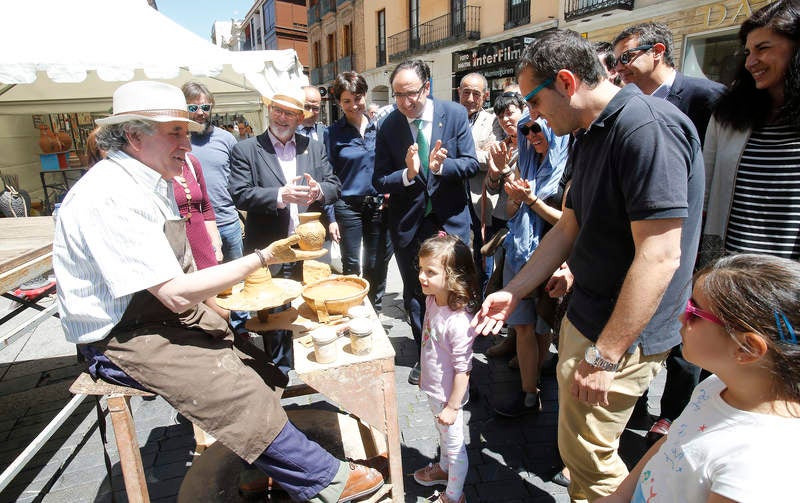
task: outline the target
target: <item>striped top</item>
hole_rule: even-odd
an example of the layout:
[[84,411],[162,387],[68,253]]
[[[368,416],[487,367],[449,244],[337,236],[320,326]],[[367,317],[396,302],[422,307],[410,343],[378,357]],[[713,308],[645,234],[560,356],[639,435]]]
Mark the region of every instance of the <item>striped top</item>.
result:
[[741,158],[734,188],[725,245],[726,252],[734,253],[752,253],[767,254],[796,260],[800,258],[800,132],[790,126],[765,126],[752,132]]
[[178,218],[171,182],[167,182],[154,170],[121,152],[110,152],[107,159],[97,164],[72,187],[62,204],[56,225],[53,249],[53,266],[58,286],[59,312],[66,339],[73,343],[88,343],[102,340],[121,319],[134,293],[162,283],[182,274],[182,269],[164,233],[165,220]]

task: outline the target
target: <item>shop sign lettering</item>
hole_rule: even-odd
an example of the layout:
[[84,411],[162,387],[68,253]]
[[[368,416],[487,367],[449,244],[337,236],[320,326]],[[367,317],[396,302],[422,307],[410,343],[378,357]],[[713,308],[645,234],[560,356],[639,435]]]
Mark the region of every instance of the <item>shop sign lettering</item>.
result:
[[455,52],[452,57],[453,61],[453,71],[458,73],[466,71],[476,71],[484,68],[502,65],[513,65],[520,57],[527,41],[533,40],[531,37],[517,37],[492,44],[486,44],[464,51]]
[[713,4],[708,7],[706,19],[706,27],[710,28],[719,27],[725,25],[735,24],[740,16],[745,19],[752,15],[752,9],[750,4],[750,0],[741,0],[735,12],[724,4]]

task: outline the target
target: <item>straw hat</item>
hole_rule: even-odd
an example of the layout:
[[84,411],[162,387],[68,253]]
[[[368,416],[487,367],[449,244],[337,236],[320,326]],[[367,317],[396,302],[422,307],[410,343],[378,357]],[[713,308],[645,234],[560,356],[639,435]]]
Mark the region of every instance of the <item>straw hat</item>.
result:
[[305,92],[301,86],[289,84],[285,84],[276,91],[271,98],[262,96],[262,102],[268,106],[273,102],[283,107],[303,112],[303,117],[307,118],[311,116],[313,112],[305,110]]
[[178,87],[164,83],[152,81],[134,81],[122,85],[113,93],[113,115],[94,121],[100,126],[124,123],[133,120],[145,120],[163,123],[176,121],[186,122],[190,131],[201,132],[204,126],[190,119],[184,94]]

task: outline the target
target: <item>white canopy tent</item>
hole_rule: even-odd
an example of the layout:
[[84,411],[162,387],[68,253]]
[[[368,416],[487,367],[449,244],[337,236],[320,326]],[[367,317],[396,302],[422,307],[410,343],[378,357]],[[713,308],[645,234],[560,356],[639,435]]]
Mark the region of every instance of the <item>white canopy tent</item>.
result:
[[179,86],[188,80],[202,81],[216,97],[218,111],[251,111],[261,109],[260,95],[270,95],[276,83],[295,80],[302,86],[308,82],[294,50],[232,52],[223,50],[182,27],[149,6],[145,0],[23,0],[2,3],[0,7],[0,34],[5,38],[0,56],[0,114],[23,114],[110,111],[113,91],[124,81],[146,79],[165,81]]

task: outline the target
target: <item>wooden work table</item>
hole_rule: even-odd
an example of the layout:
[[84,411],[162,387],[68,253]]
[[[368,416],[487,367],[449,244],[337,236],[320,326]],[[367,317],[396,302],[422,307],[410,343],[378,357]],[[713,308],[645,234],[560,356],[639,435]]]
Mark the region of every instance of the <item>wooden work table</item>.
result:
[[[264,323],[255,318],[248,321],[246,327],[250,330],[256,332],[280,329],[292,330],[294,339],[293,345],[295,370],[299,378],[315,391],[322,394],[384,436],[389,458],[391,499],[395,502],[404,502],[401,450],[394,371],[395,352],[387,335],[368,300],[364,299],[364,305],[369,309],[373,323],[373,346],[371,351],[364,355],[355,355],[350,349],[350,337],[341,337],[335,342],[338,346],[338,357],[333,363],[321,364],[316,362],[313,346],[304,343],[313,329],[320,326],[310,309],[300,296],[292,302],[292,309],[274,314]],[[372,440],[372,445],[364,445],[367,456],[377,455],[376,447],[384,443]],[[364,443],[370,443],[369,438],[364,438]]]
[[0,292],[6,292],[14,289],[24,282],[44,273],[52,269],[52,249],[54,230],[54,222],[52,217],[29,217],[25,218],[0,218]]

